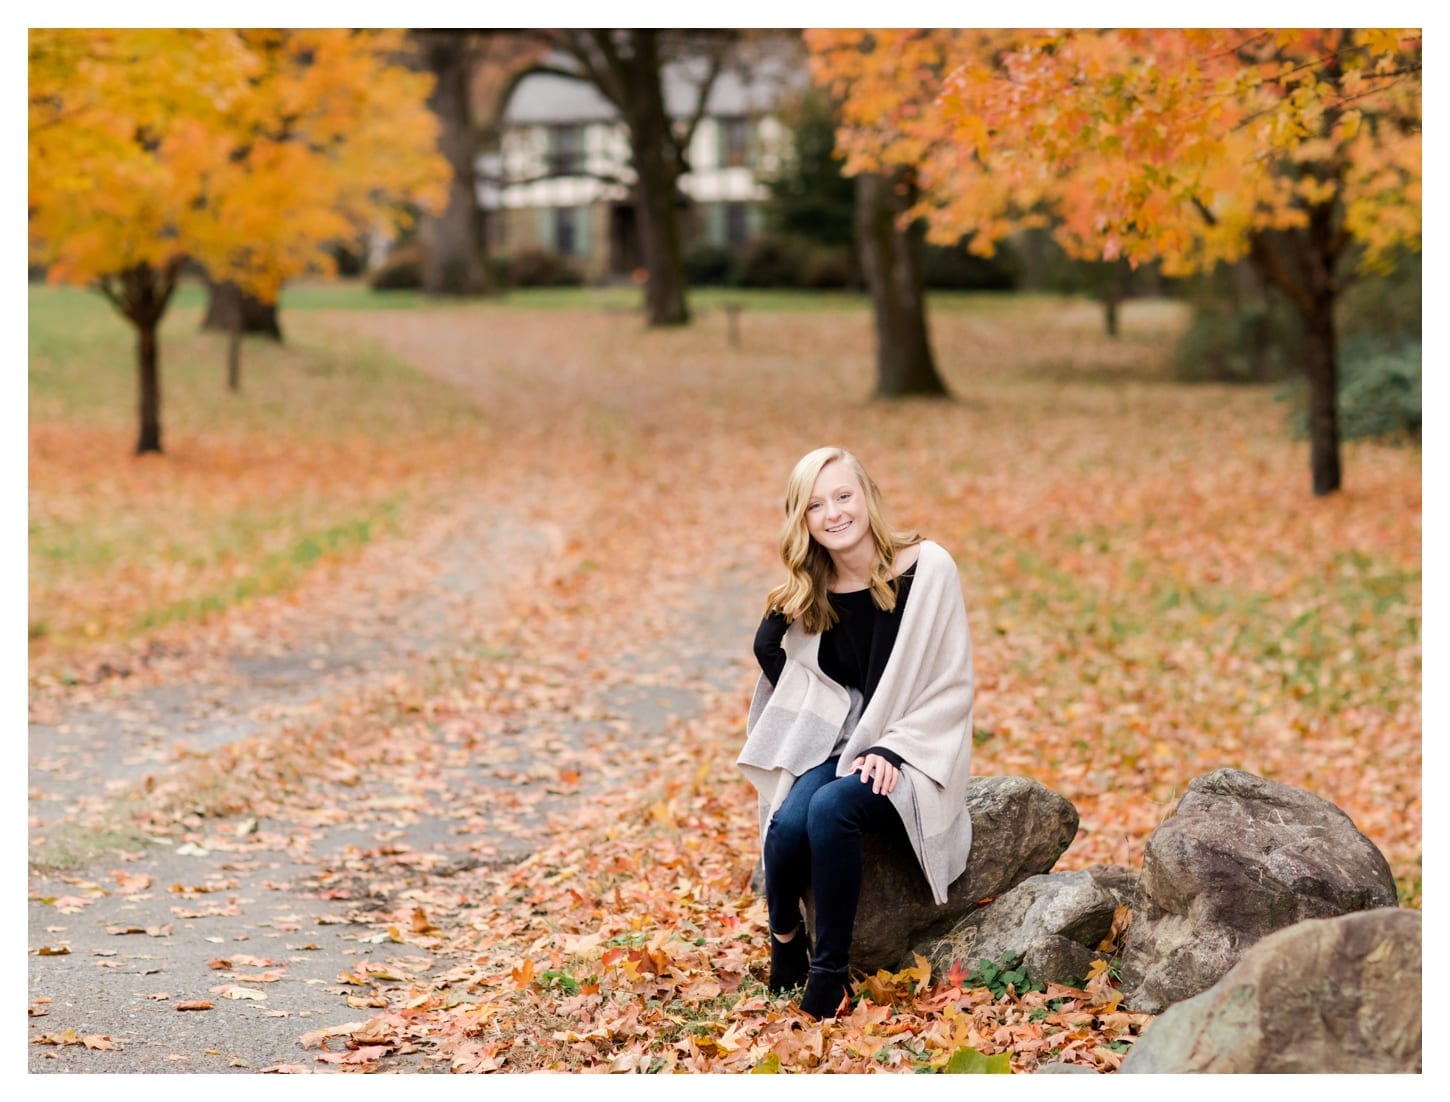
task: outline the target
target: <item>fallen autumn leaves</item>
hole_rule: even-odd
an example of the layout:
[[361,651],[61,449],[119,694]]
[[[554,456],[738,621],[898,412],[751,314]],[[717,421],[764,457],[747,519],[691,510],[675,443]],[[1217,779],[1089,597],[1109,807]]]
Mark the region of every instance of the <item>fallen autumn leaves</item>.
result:
[[[443,311],[333,321],[472,392],[498,427],[486,473],[458,474],[455,496],[514,513],[553,536],[527,572],[491,581],[507,595],[502,613],[461,633],[447,659],[333,703],[326,714],[179,763],[133,809],[148,830],[203,845],[232,820],[267,822],[260,834],[227,834],[230,847],[305,846],[308,830],[347,821],[372,830],[374,843],[315,873],[314,892],[367,901],[365,951],[336,974],[347,1006],[378,1013],[301,1036],[311,1059],[264,1070],[386,1070],[405,1054],[453,1071],[963,1070],[967,1053],[1008,1054],[1014,1071],[1057,1060],[1113,1071],[1146,1019],[1122,1010],[1111,978],[1000,999],[918,967],[868,978],[856,1009],[833,1023],[813,1023],[765,992],[764,906],[746,887],[757,846],[754,797],[734,768],[751,680],[747,633],[773,569],[771,548],[783,475],[807,448],[836,439],[859,450],[879,475],[893,517],[950,547],[962,563],[980,678],[974,772],[1028,774],[1075,803],[1083,826],[1060,866],[1136,865],[1144,840],[1193,776],[1229,764],[1309,788],[1341,805],[1386,854],[1414,904],[1420,852],[1418,453],[1366,445],[1349,448],[1349,491],[1327,502],[1304,500],[1302,458],[1262,390],[1175,387],[1155,375],[1173,320],[1144,313],[1142,338],[1113,343],[1095,335],[1096,316],[1060,307],[1019,316],[945,315],[934,323],[958,404],[866,405],[865,317],[782,315],[753,318],[745,351],[729,352],[708,320],[683,333],[640,335],[632,319]],[[715,683],[690,683],[705,706],[651,738],[601,703],[612,689],[663,693],[684,681],[669,652],[686,644],[714,657]],[[397,825],[425,808],[448,819],[462,862],[401,842]],[[206,624],[167,636],[207,654],[221,645]],[[304,585],[301,609],[346,616]],[[228,619],[273,626],[261,601]],[[503,835],[528,838],[527,857],[501,851]],[[267,834],[280,821],[297,824],[286,843]],[[227,990],[258,984],[233,967]],[[255,975],[272,967],[226,958]]]

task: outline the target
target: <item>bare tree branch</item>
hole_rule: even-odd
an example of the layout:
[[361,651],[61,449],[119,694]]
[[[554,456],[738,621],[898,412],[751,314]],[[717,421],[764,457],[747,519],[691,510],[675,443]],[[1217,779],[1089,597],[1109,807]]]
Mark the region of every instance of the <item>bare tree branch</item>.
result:
[[[601,92],[615,105],[626,118],[634,119],[638,107],[628,67],[616,48],[609,29],[596,29],[583,32],[579,37],[580,48],[576,53],[581,63],[588,68]],[[590,46],[597,50],[603,66],[596,64],[596,59],[587,55]]]
[[728,43],[723,45],[711,55],[709,69],[704,80],[699,88],[699,94],[694,113],[688,122],[683,135],[677,142],[682,160],[692,141],[697,128],[706,111],[708,101],[714,85],[724,67],[729,47]]

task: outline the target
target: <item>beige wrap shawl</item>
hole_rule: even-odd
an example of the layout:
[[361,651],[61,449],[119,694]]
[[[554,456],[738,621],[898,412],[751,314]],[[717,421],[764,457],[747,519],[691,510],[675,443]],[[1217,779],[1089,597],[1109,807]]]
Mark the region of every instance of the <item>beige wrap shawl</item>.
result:
[[971,822],[965,806],[973,727],[974,681],[971,644],[958,570],[949,552],[933,541],[923,541],[896,641],[869,706],[860,714],[860,697],[821,672],[818,660],[820,634],[806,634],[798,619],[787,628],[782,644],[787,660],[775,686],[762,674],[757,683],[746,725],[746,740],[736,762],[758,792],[761,835],[799,775],[827,759],[842,733],[848,734],[837,768],[837,776],[848,775],[853,759],[872,746],[886,747],[903,757],[899,782],[889,797],[900,817],[937,904],[946,902],[948,886],[965,870],[971,846]]

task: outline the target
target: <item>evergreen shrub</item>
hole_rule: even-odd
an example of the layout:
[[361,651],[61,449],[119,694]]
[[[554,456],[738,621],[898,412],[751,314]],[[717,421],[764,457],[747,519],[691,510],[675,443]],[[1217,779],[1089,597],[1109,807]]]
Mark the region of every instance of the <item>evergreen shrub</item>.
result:
[[417,244],[408,244],[393,249],[383,263],[368,276],[368,285],[373,291],[416,290],[421,288],[423,257],[421,246]]
[[768,288],[800,286],[800,277],[811,246],[801,238],[782,235],[763,235],[750,240],[737,254],[729,282],[740,287]]
[[1276,300],[1267,306],[1259,305],[1235,309],[1228,301],[1200,301],[1171,361],[1171,371],[1178,380],[1189,382],[1263,383],[1283,380],[1298,371],[1301,341],[1299,316],[1284,302]]
[[689,286],[718,286],[728,284],[735,259],[735,253],[727,247],[702,240],[686,249],[683,261]]
[[[1365,334],[1341,346],[1338,379],[1338,427],[1341,441],[1368,439],[1417,444],[1421,442],[1422,412],[1421,367],[1422,353],[1420,340],[1397,340]],[[1308,387],[1304,379],[1296,379],[1280,389],[1280,398],[1291,403],[1295,436],[1303,440],[1308,434]]]
[[568,287],[582,286],[584,282],[583,274],[572,260],[560,254],[544,249],[531,248],[521,250],[511,255],[507,268],[508,284],[513,287]]
[[860,285],[860,279],[852,249],[846,246],[814,245],[805,250],[797,276],[797,287],[814,290],[836,290]]
[[1000,251],[993,257],[983,257],[972,254],[964,246],[952,247],[928,245],[925,250],[923,272],[925,285],[932,289],[978,291],[1008,291],[1016,288],[1017,276],[1013,261],[1008,253]]

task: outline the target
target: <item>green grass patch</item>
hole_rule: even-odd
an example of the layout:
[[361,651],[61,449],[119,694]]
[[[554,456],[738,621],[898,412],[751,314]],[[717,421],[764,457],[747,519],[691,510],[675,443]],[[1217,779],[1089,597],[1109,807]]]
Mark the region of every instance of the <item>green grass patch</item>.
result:
[[[304,311],[290,319],[285,307],[282,315],[283,343],[252,336],[243,341],[240,392],[231,392],[226,385],[226,335],[201,331],[205,289],[184,286],[160,325],[159,371],[161,376],[163,445],[176,434],[259,435],[281,439],[362,438],[403,443],[412,435],[486,428],[487,414],[448,386],[386,355],[373,344],[316,325]],[[136,423],[137,371],[135,330],[100,294],[76,288],[29,288],[29,392],[31,421],[59,421],[133,429]]]
[[448,475],[463,479],[476,472],[488,449],[471,446],[489,438],[489,415],[460,391],[389,357],[376,346],[303,311],[283,318],[284,343],[253,337],[244,342],[241,391],[225,386],[226,336],[200,331],[204,288],[185,285],[159,328],[163,457],[135,457],[137,371],[134,330],[101,295],[81,288],[29,288],[29,633],[33,656],[197,619],[294,586],[321,561],[353,555],[369,543],[404,528],[418,509],[441,507]]
[[396,532],[399,502],[388,502],[375,514],[306,533],[279,552],[263,555],[245,576],[218,590],[197,595],[144,612],[135,619],[134,631],[140,633],[174,622],[198,621],[253,599],[285,591],[299,582],[308,570],[326,558],[343,558],[360,551],[380,532]]
[[[284,288],[279,300],[284,331],[288,314],[295,310],[414,310],[472,308],[483,310],[587,310],[624,312],[643,311],[643,289],[629,285],[585,287],[512,288],[496,295],[465,299],[428,296],[417,290],[374,292],[363,280],[297,282]],[[719,312],[726,304],[739,305],[749,312],[870,312],[870,298],[864,291],[755,288],[703,287],[688,289],[687,302],[691,312]],[[956,313],[997,313],[1030,310],[1064,301],[1062,296],[1043,294],[946,291],[928,293],[928,309]],[[206,302],[206,291],[203,285],[191,284],[178,289],[176,306],[198,308]]]
[[[1098,533],[1070,532],[1057,538],[1064,549],[1091,546],[1120,557],[1112,580],[1057,568],[1046,553],[1000,532],[983,543],[983,553],[973,557],[973,569],[988,571],[981,585],[994,594],[989,607],[1003,631],[1023,639],[1051,640],[1051,649],[1023,648],[1018,669],[1025,675],[1042,677],[1045,652],[1061,684],[1132,684],[1131,669],[1166,671],[1162,683],[1193,694],[1205,670],[1247,660],[1248,665],[1236,684],[1262,713],[1275,700],[1293,697],[1330,715],[1347,706],[1369,703],[1390,710],[1412,703],[1418,685],[1406,683],[1399,662],[1419,642],[1421,574],[1357,551],[1336,551],[1326,557],[1323,570],[1299,569],[1296,583],[1277,593],[1237,584],[1191,584],[1175,576],[1170,563],[1133,554],[1131,533],[1116,532],[1119,550],[1111,550]],[[1175,655],[1196,654],[1204,667],[1184,670]],[[1010,575],[990,568],[992,563],[1011,563]]]

